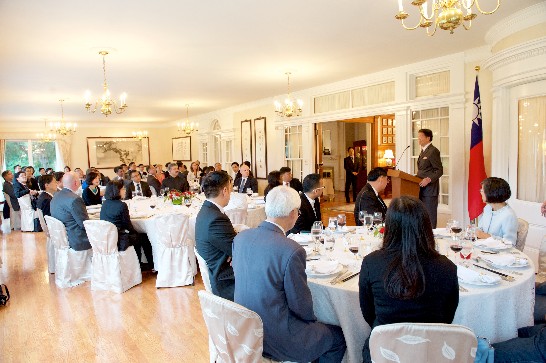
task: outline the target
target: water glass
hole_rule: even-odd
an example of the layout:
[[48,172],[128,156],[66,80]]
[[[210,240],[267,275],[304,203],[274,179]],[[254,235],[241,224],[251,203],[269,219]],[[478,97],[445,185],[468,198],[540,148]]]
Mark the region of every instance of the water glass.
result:
[[323,226],[321,221],[315,221],[312,226],[311,229],[311,235],[314,241],[314,247],[313,254],[316,255],[320,255],[319,247],[320,241],[320,235],[322,234]]
[[325,236],[324,241],[325,250],[331,253],[333,250],[335,243],[335,238],[333,234],[329,234]]
[[346,224],[346,216],[343,212],[342,214],[338,214],[337,219],[337,224],[340,228],[341,230]]
[[247,188],[246,190],[246,194],[250,197],[252,196],[253,192],[252,188]]
[[453,220],[452,224],[451,225],[451,232],[452,238],[454,241],[458,241],[460,238],[460,234],[462,231],[462,227],[459,221]]
[[377,225],[381,224],[383,220],[383,216],[381,212],[374,212],[373,215],[373,221],[374,225]]
[[363,210],[361,210],[360,212],[359,210],[358,218],[359,220],[362,224],[363,226],[365,223],[365,217],[367,214],[367,212]]
[[337,228],[337,218],[335,217],[329,217],[328,225],[328,229],[333,233]]

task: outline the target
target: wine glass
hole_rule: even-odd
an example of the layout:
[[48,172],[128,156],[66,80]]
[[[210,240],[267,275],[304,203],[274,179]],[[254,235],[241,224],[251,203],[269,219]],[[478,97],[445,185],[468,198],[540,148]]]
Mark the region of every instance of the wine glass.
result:
[[451,225],[453,224],[454,220],[452,219],[448,219],[447,223],[446,224],[446,231],[450,233],[451,233]]
[[364,218],[364,222],[369,232],[373,222],[373,216],[370,214],[365,214]]
[[359,246],[358,245],[354,245],[349,247],[349,251],[353,253],[355,257],[355,259],[358,259]]
[[462,233],[462,228],[459,221],[454,220],[452,224],[451,225],[452,238],[454,241],[458,241],[460,236],[461,231]]
[[454,258],[454,262],[457,263],[458,258],[457,257],[463,248],[463,246],[458,242],[460,241],[456,241],[450,244],[450,248],[455,254]]
[[341,231],[343,228],[346,224],[346,215],[343,213],[339,214],[338,213],[337,219],[337,223],[340,228]]
[[335,243],[335,239],[333,235],[334,234],[330,234],[325,236],[324,241],[325,250],[331,253],[333,250]]
[[247,193],[248,197],[251,197],[253,193],[253,192],[252,188],[247,188],[246,191],[246,195]]
[[192,199],[190,198],[185,198],[184,201],[184,205],[189,208],[190,207],[192,203]]
[[378,225],[382,223],[383,217],[381,212],[374,212],[373,215],[373,223],[374,225]]
[[329,217],[328,224],[328,228],[333,234],[337,228],[337,218],[335,217]]
[[[463,241],[462,246],[460,253],[461,258],[465,260],[469,260],[471,258],[473,249],[472,246],[472,244],[468,241]],[[465,264],[466,266],[466,261]]]
[[164,196],[168,196],[169,192],[169,187],[165,187],[164,190]]
[[467,225],[465,233],[465,239],[475,242],[476,240],[476,229],[474,225],[472,224],[468,224],[470,225]]
[[362,225],[366,224],[365,223],[365,217],[367,213],[366,211],[362,210],[360,212],[359,210],[358,218]]
[[323,226],[321,221],[315,221],[312,226],[311,229],[311,235],[314,241],[314,246],[313,255],[320,255],[319,250],[320,236],[322,233]]

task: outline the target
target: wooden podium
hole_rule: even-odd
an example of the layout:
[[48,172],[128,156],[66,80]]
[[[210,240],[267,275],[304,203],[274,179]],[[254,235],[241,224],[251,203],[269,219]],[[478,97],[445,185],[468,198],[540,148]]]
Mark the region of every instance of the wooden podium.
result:
[[419,198],[419,194],[420,188],[419,184],[422,179],[399,170],[389,169],[387,175],[391,178],[392,190],[392,198],[400,197],[402,195],[409,195],[414,197]]

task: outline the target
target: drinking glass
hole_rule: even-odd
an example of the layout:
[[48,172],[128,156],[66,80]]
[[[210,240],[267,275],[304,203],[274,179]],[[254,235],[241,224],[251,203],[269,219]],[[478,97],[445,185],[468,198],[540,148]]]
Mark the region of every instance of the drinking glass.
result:
[[465,239],[475,242],[476,240],[476,229],[474,225],[472,224],[468,224],[470,225],[467,225],[465,233]]
[[454,258],[454,263],[457,264],[457,262],[459,254],[463,248],[463,246],[458,242],[460,241],[455,241],[450,244],[450,249],[455,253]]
[[337,228],[337,218],[335,217],[329,217],[328,225],[328,229],[333,233]]
[[192,203],[192,199],[190,198],[185,198],[184,201],[184,205],[189,208],[190,207]]
[[320,236],[322,233],[323,226],[321,221],[315,221],[312,226],[311,229],[311,235],[314,241],[314,246],[313,255],[320,255],[319,247],[320,241]]
[[[468,260],[471,258],[473,249],[472,247],[473,247],[470,241],[463,241],[462,246],[462,248],[460,252],[460,257],[464,260]],[[466,261],[464,264],[467,265]]]
[[363,226],[365,223],[365,217],[367,213],[367,212],[362,210],[360,211],[359,212],[358,218],[359,220],[362,224]]
[[451,225],[453,224],[454,220],[452,219],[448,219],[447,223],[446,224],[446,231],[449,233],[451,233]]
[[325,250],[331,253],[333,250],[335,243],[335,239],[333,234],[329,234],[325,236],[324,241]]
[[355,257],[355,259],[358,259],[359,246],[358,245],[354,245],[349,247],[349,251],[353,253]]
[[346,216],[343,212],[342,214],[338,214],[337,219],[337,223],[340,228],[341,231],[346,224]]
[[373,223],[374,225],[378,225],[381,224],[383,219],[382,214],[381,212],[374,212],[373,215]]
[[364,223],[369,231],[372,225],[373,221],[373,216],[370,214],[366,214],[364,217]]
[[168,196],[169,192],[169,187],[165,187],[164,190],[164,195],[167,196]]
[[238,191],[238,187],[235,185],[233,185],[233,192],[237,193]]
[[460,223],[460,222],[457,221],[455,219],[451,225],[452,238],[454,241],[458,241],[460,238],[460,234],[462,231],[462,227]]
[[252,196],[253,192],[252,188],[247,188],[246,190],[246,194],[250,197]]

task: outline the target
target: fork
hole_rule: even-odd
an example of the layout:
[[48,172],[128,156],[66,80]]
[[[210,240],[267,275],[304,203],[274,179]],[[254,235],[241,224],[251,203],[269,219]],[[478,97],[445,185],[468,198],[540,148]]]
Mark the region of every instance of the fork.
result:
[[330,282],[331,285],[335,284],[340,281],[343,276],[348,272],[348,265],[343,265],[342,263],[343,268],[342,269]]

